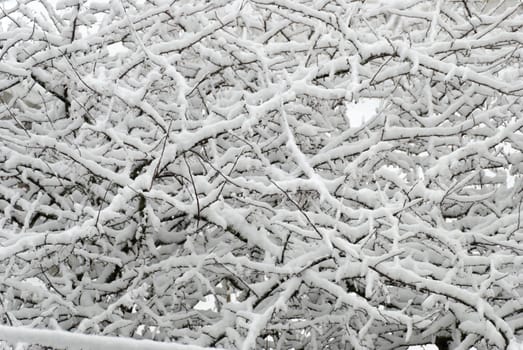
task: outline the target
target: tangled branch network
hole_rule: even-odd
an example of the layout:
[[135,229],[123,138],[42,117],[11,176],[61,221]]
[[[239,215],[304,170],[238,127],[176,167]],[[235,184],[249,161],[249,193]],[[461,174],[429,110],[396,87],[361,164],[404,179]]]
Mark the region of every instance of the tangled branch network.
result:
[[[436,343],[442,348],[507,349],[523,335],[523,233],[521,225],[523,138],[523,6],[520,1],[426,0],[384,1],[314,0],[63,0],[16,1],[0,3],[0,272],[0,339],[29,349],[54,348],[78,349],[118,343],[115,336],[142,339],[149,349],[407,349],[410,345]],[[351,111],[360,105],[373,106],[358,122]]]

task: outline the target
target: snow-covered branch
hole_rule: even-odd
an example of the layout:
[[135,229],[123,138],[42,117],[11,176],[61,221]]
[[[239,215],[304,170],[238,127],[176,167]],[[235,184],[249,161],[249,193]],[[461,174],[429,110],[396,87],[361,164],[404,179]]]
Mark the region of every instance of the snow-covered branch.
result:
[[[523,98],[522,35],[523,7],[520,1],[425,1],[193,0],[21,1],[0,3],[0,279],[0,323],[16,328],[0,327],[0,337],[13,342],[46,339],[42,346],[58,347],[61,338],[100,347],[109,335],[191,346],[248,349],[392,349],[417,344],[452,342],[457,348],[505,348],[523,335],[523,237],[522,224]],[[68,332],[62,338],[42,330],[57,328]]]

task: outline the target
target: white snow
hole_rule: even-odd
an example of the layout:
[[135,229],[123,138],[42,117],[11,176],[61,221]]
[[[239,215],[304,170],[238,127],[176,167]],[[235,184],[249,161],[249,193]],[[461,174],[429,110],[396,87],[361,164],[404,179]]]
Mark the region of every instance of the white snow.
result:
[[80,334],[56,330],[33,329],[22,327],[15,327],[0,325],[0,339],[2,339],[15,344],[21,342],[28,344],[35,344],[67,350],[119,350],[123,349],[136,350],[148,349],[153,350],[196,350],[211,349],[193,345],[186,345],[171,343],[156,342],[148,340],[139,340],[128,338]]

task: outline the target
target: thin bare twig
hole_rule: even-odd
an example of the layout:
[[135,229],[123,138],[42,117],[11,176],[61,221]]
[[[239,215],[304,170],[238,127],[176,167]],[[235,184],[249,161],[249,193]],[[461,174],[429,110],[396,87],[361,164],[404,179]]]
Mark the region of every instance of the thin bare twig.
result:
[[276,183],[267,175],[266,176],[270,182],[278,188],[287,198],[291,203],[296,206],[296,207],[301,213],[312,227],[319,237],[320,240],[323,239],[323,236],[319,230],[309,217],[296,201],[282,188]]

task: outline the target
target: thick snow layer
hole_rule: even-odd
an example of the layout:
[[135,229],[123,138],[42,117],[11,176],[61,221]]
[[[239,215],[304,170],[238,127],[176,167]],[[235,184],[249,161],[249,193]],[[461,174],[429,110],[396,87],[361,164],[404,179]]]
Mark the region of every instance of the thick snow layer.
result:
[[509,345],[507,349],[508,350],[523,350],[523,341],[513,340]]
[[143,349],[154,350],[200,350],[207,349],[202,347],[193,345],[186,345],[171,343],[164,343],[147,340],[138,340],[134,339],[91,335],[79,334],[55,330],[51,330],[33,329],[20,327],[0,326],[0,339],[16,344],[20,342],[40,345],[52,347],[58,349],[63,349],[72,350],[76,349],[89,350],[119,350],[123,349],[132,350],[134,349],[139,350]]

